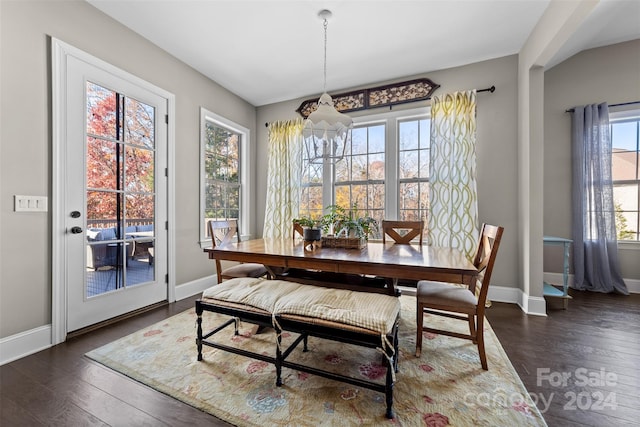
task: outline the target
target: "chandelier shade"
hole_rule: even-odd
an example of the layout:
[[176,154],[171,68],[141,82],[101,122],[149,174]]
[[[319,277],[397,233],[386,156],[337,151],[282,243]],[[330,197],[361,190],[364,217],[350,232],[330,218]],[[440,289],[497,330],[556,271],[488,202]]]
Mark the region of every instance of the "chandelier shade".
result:
[[348,116],[336,110],[331,96],[326,91],[326,67],[327,33],[328,19],[331,15],[331,11],[323,10],[317,15],[323,20],[324,32],[324,92],[319,99],[317,109],[308,116],[304,123],[303,130],[303,135],[307,157],[310,163],[322,163],[326,162],[335,163],[344,157],[345,150],[351,139],[351,131],[353,127],[353,120]]

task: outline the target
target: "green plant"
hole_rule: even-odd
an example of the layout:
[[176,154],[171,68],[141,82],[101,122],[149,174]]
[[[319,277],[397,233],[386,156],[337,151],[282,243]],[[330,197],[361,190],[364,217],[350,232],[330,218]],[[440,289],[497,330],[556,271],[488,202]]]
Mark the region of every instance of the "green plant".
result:
[[299,218],[297,218],[293,220],[294,223],[307,228],[318,228],[321,224],[321,219],[315,219],[308,216],[302,216]]
[[617,240],[630,240],[634,238],[634,233],[628,229],[627,220],[622,211],[622,209],[619,203],[615,203],[615,222],[617,234]]
[[326,207],[327,213],[321,219],[322,228],[324,233],[329,233],[331,230],[336,237],[341,236],[350,237],[352,235],[359,238],[368,238],[370,234],[378,230],[378,224],[377,220],[367,215],[363,215],[359,213],[356,203],[350,209],[346,209],[338,205],[331,205]]

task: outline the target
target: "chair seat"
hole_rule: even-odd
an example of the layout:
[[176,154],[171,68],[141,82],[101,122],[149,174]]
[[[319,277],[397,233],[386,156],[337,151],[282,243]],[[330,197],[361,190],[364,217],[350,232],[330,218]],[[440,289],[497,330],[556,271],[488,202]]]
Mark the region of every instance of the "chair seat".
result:
[[463,308],[471,310],[475,310],[477,305],[477,299],[470,290],[450,283],[427,281],[423,280],[418,282],[417,287],[417,299],[428,304],[430,306],[450,306],[454,305],[459,308]]
[[228,277],[252,277],[254,278],[261,277],[267,274],[267,270],[264,265],[256,263],[243,263],[227,268],[222,271],[222,275]]

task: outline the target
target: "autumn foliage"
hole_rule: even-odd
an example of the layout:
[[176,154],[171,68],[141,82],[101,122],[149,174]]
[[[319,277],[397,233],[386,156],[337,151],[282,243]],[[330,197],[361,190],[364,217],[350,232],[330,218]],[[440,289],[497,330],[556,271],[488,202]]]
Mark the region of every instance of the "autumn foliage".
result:
[[89,220],[104,219],[150,219],[154,219],[154,159],[155,137],[154,132],[155,108],[92,83],[87,83],[87,135],[86,154],[87,216]]

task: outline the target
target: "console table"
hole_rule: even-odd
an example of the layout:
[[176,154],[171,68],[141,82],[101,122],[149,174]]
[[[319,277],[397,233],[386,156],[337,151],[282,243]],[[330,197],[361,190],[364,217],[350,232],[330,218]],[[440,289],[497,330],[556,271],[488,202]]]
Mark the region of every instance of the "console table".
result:
[[548,236],[543,236],[543,245],[564,246],[563,259],[563,280],[562,291],[549,283],[544,282],[543,287],[543,295],[546,296],[563,298],[563,308],[566,309],[568,304],[568,300],[572,298],[568,293],[569,258],[569,250],[573,240],[564,238]]

